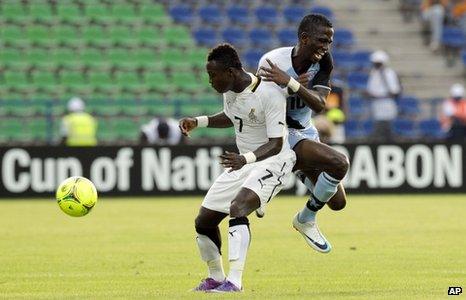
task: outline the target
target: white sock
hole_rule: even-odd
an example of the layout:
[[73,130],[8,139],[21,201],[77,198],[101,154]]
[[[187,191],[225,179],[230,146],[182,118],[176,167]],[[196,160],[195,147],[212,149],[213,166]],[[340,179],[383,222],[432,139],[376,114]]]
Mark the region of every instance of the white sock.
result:
[[325,172],[322,172],[319,176],[317,181],[315,187],[313,194],[318,200],[322,202],[327,203],[333,195],[337,192],[337,188],[340,182],[340,180],[335,179]]
[[250,241],[249,221],[245,216],[240,218],[236,218],[230,219],[229,236],[229,252],[230,270],[227,279],[231,282],[236,286],[241,289],[242,285],[242,274],[244,269],[247,253],[249,247]]
[[223,267],[222,258],[218,248],[212,240],[206,235],[198,234],[196,239],[199,249],[202,260],[207,263],[208,269],[209,277],[217,281],[222,281],[225,279],[225,275]]

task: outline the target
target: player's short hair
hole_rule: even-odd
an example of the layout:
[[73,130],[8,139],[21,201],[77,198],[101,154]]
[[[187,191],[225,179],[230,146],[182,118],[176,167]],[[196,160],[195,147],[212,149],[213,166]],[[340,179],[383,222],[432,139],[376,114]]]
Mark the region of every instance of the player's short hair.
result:
[[315,29],[321,26],[333,28],[333,24],[331,22],[328,18],[321,14],[310,14],[303,17],[303,18],[298,28],[298,36],[299,36],[304,32],[308,33],[312,33]]
[[230,67],[238,69],[242,69],[242,64],[240,60],[237,52],[233,46],[227,43],[219,45],[212,49],[210,51],[207,57],[207,60],[210,61],[214,60],[220,63],[225,66],[226,69]]

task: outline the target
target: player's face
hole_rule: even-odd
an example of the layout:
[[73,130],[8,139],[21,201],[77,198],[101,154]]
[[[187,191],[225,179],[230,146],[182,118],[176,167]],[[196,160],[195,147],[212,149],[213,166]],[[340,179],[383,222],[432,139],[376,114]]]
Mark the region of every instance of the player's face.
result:
[[310,33],[305,32],[301,34],[300,41],[301,46],[305,48],[307,53],[309,53],[309,58],[314,64],[321,60],[324,55],[329,51],[330,45],[333,41],[334,29],[329,27],[321,26],[314,30]]
[[215,61],[209,61],[206,65],[206,69],[209,76],[209,82],[216,91],[220,93],[224,93],[228,91],[232,88],[233,76],[231,70],[219,64]]

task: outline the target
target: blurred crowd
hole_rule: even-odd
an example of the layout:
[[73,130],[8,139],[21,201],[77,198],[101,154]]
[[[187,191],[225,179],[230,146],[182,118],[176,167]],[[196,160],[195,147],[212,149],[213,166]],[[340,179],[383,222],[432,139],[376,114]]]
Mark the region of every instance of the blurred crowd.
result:
[[444,46],[444,53],[450,66],[453,65],[461,50],[466,48],[465,40],[466,34],[466,0],[400,0],[400,9],[406,22],[410,22],[416,18],[420,20],[422,25],[422,35],[425,43],[433,52],[438,53],[442,50],[442,41]]

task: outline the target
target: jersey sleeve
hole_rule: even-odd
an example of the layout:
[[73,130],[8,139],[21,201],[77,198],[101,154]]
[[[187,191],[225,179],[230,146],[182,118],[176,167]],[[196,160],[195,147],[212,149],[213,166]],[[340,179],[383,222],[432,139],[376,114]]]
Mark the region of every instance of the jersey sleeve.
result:
[[320,64],[320,68],[316,75],[314,77],[311,83],[311,88],[320,87],[320,88],[324,88],[330,90],[330,81],[331,73],[333,69],[333,59],[330,53],[328,51],[323,57],[319,63]]
[[263,104],[265,116],[265,120],[267,132],[267,136],[270,138],[276,138],[285,136],[286,125],[286,99],[283,92],[279,87],[275,85],[271,85],[272,88],[269,88],[265,98],[262,102]]

